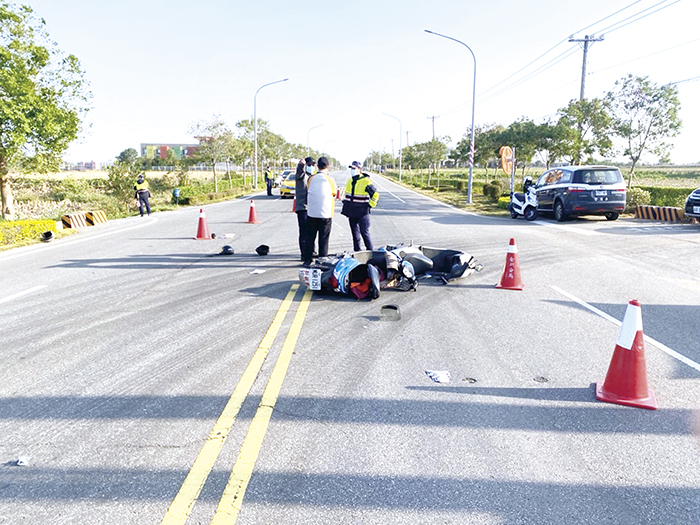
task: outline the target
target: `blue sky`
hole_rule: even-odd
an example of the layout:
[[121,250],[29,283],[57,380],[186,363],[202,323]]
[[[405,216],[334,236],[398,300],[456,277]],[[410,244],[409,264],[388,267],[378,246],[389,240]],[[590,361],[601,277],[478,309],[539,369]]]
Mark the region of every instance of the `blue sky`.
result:
[[[233,129],[236,121],[252,117],[254,93],[262,85],[289,77],[289,81],[264,88],[257,96],[257,116],[270,121],[272,129],[293,143],[307,143],[344,161],[361,160],[372,150],[398,151],[400,137],[402,145],[432,139],[432,115],[437,136],[450,135],[453,144],[462,137],[470,123],[473,62],[468,50],[459,44],[423,32],[426,28],[468,43],[477,59],[475,124],[497,123],[506,125],[524,116],[541,122],[579,96],[583,52],[577,44],[568,43],[568,36],[604,35],[604,41],[593,44],[589,51],[586,96],[601,96],[629,73],[648,77],[659,85],[700,76],[700,35],[696,27],[700,6],[698,0],[490,0],[404,0],[400,1],[360,0],[342,2],[257,0],[142,1],[34,0],[26,2],[45,20],[50,34],[61,49],[79,57],[94,95],[89,131],[68,150],[68,160],[107,162],[128,147],[138,148],[141,142],[196,142],[187,132],[191,123],[220,114]],[[695,140],[700,136],[700,80],[679,84],[683,129],[670,158],[677,163],[700,162]],[[514,87],[510,85],[569,50],[572,54]],[[553,47],[552,51],[532,65],[527,65]],[[523,71],[501,83],[526,65]]]

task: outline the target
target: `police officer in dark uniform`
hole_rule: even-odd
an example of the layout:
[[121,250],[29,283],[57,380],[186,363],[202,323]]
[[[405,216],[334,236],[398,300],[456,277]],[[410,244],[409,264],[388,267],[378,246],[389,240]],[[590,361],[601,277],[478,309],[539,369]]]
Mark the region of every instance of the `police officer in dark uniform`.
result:
[[268,196],[272,196],[272,191],[274,179],[274,176],[269,165],[266,169],[264,175],[264,176],[267,188],[267,194]]
[[362,172],[362,164],[355,160],[349,167],[351,171],[351,176],[346,185],[341,214],[348,217],[353,241],[354,251],[361,251],[360,239],[362,239],[367,250],[373,250],[373,245],[370,234],[370,210],[375,207],[378,201],[379,194],[368,174]]
[[135,193],[134,197],[138,200],[139,208],[142,218],[144,214],[144,206],[146,210],[148,215],[150,215],[151,211],[149,203],[150,192],[149,189],[149,183],[145,179],[144,174],[139,174],[137,178],[137,182],[134,187]]

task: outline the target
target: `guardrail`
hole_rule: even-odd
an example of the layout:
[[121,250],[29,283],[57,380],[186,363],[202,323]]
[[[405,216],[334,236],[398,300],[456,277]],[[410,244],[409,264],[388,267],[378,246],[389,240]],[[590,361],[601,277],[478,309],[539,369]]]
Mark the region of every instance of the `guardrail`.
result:
[[64,215],[61,218],[61,223],[63,228],[74,228],[76,229],[94,225],[107,222],[107,218],[105,212],[101,210],[96,211],[76,212]]
[[635,217],[640,219],[659,220],[664,221],[679,222],[683,220],[685,216],[684,212],[681,208],[643,205],[637,205],[636,210]]

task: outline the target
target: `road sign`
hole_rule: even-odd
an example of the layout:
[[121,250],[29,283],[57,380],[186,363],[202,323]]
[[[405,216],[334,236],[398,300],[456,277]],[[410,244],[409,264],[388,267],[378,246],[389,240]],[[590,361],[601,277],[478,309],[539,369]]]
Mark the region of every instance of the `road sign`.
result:
[[501,158],[501,168],[507,175],[511,175],[513,171],[513,149],[509,146],[502,146],[499,151]]

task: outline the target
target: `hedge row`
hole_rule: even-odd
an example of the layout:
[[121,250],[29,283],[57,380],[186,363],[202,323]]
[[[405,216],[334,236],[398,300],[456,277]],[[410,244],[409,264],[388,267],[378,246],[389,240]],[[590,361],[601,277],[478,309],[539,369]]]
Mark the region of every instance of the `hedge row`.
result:
[[39,239],[42,233],[49,231],[56,232],[56,222],[49,220],[20,220],[18,221],[0,221],[0,245],[4,246],[21,244],[27,241],[31,241]]
[[675,188],[665,187],[643,186],[635,186],[635,187],[645,191],[650,195],[650,202],[646,204],[657,206],[683,207],[685,200],[695,188]]

